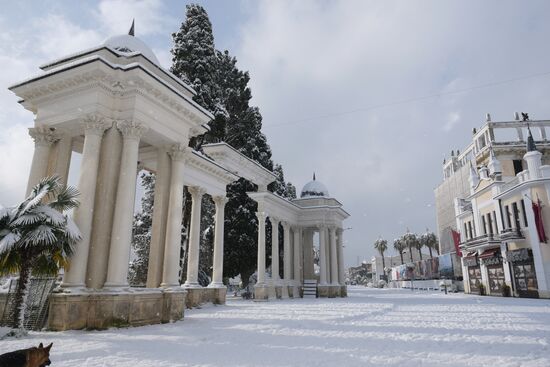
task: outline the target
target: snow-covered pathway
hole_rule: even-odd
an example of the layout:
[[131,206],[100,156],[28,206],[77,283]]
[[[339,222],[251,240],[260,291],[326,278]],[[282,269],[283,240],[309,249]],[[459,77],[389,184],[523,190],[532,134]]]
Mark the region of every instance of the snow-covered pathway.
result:
[[228,302],[227,306],[210,306],[187,312],[184,321],[172,324],[93,332],[75,331],[56,333],[45,332],[33,333],[25,339],[0,341],[0,353],[45,342],[54,342],[52,353],[52,366],[147,366],[336,366],[340,367],[401,365],[408,366],[550,366],[550,301],[472,296],[460,294],[445,295],[441,293],[350,288],[348,299],[332,299],[273,301],[262,303],[237,300]]

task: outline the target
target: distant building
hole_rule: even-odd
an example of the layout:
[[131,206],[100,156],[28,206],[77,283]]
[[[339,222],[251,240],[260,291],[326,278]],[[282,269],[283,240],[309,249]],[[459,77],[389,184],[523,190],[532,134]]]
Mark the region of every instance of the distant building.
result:
[[[373,256],[371,260],[372,275],[373,281],[378,281],[384,279],[384,275],[389,276],[392,268],[402,264],[400,255],[399,254],[395,255],[389,256],[384,256],[386,272],[384,274],[384,268],[382,258],[381,256]],[[412,254],[412,261],[408,249],[403,252],[403,263],[406,264],[412,262],[421,261],[420,260],[419,250],[413,249]],[[430,258],[429,253],[422,252],[422,259],[426,259]]]
[[[469,177],[469,169],[470,163],[476,168],[488,163],[489,156],[489,147],[492,146],[494,155],[500,162],[502,166],[502,181],[509,181],[526,168],[526,164],[523,158],[525,151],[525,139],[527,132],[527,124],[519,118],[518,113],[512,121],[493,122],[488,114],[485,123],[479,130],[474,129],[472,141],[464,150],[451,153],[451,158],[443,161],[443,182],[434,190],[436,210],[437,230],[439,241],[440,254],[455,252],[454,244],[451,230],[460,231],[456,226],[455,209],[454,201],[456,197],[464,198],[470,194]],[[531,127],[539,132],[540,139],[537,143],[538,150],[542,153],[542,164],[550,164],[550,143],[547,139],[545,127],[550,127],[550,120],[529,121]]]
[[[465,164],[468,171],[468,192],[454,199],[455,215],[455,228],[460,234],[460,246],[464,279],[464,288],[467,293],[484,293],[492,295],[510,294],[521,297],[531,297],[550,298],[550,240],[546,238],[550,225],[550,170],[549,161],[550,145],[547,140],[545,128],[550,126],[550,121],[530,121],[525,113],[521,122],[517,115],[514,121],[494,123],[489,118],[485,126],[474,135],[473,147],[469,147],[473,159]],[[517,141],[498,142],[495,138],[496,128],[512,130],[517,136]],[[531,130],[538,130],[541,138],[536,143]]]

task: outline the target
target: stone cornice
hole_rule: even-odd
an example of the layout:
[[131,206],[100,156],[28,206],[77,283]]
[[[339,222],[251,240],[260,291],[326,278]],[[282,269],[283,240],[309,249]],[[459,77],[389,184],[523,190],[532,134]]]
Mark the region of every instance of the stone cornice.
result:
[[[136,93],[143,95],[168,108],[179,116],[184,116],[192,122],[198,125],[196,129],[207,131],[203,126],[212,116],[208,111],[201,107],[189,97],[185,95],[138,64],[134,66],[122,65],[112,65],[98,56],[73,67],[90,67],[89,63],[104,63],[96,65],[94,70],[84,71],[78,74],[61,74],[64,70],[55,71],[19,84],[9,88],[27,103],[36,104],[42,102],[44,98],[49,99],[67,94],[73,94],[76,89],[83,91],[99,87],[105,90],[114,96],[126,96]],[[129,73],[138,69],[157,82],[153,83],[142,74]],[[110,68],[105,70],[105,66]]]

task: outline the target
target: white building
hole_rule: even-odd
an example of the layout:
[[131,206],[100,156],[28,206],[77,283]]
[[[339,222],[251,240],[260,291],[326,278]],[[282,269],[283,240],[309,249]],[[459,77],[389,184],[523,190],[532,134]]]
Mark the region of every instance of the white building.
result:
[[[456,226],[460,232],[465,291],[471,293],[483,292],[494,295],[510,294],[521,297],[533,297],[550,298],[550,246],[546,234],[550,226],[550,166],[543,164],[543,154],[539,151],[548,147],[545,128],[550,125],[550,121],[531,121],[525,114],[522,122],[516,115],[516,120],[508,122],[498,123],[498,127],[511,129],[518,133],[518,142],[506,145],[495,143],[491,123],[475,137],[477,164],[469,163],[469,195],[455,199]],[[540,141],[535,142],[531,129],[538,129],[540,133]],[[518,149],[522,150],[522,159],[516,159]]]

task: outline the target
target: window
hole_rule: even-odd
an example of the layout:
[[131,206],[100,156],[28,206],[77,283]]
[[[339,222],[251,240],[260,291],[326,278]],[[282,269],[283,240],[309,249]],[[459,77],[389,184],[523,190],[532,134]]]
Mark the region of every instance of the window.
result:
[[514,174],[515,175],[523,171],[523,161],[521,160],[513,160]]
[[525,206],[524,199],[522,199],[521,202],[521,208],[523,216],[524,226],[527,227],[528,227],[528,223],[527,219]]
[[497,234],[499,230],[498,225],[496,214],[496,211],[493,211],[493,218],[495,227],[495,231]]
[[483,234],[487,235],[487,229],[486,225],[485,216],[483,215],[481,216],[482,222]]
[[467,226],[467,223],[464,223],[464,238],[466,239],[470,239]]
[[491,213],[489,213],[485,216],[487,217],[488,231],[491,236],[493,235],[493,227],[492,222]]
[[507,229],[511,228],[510,215],[509,207],[507,204],[505,207],[505,223],[503,223],[504,227]]
[[520,222],[519,219],[519,214],[518,207],[516,202],[512,203],[512,208],[513,218],[515,229],[517,229],[521,228]]
[[473,237],[472,227],[471,223],[472,224],[470,220],[468,223],[468,227],[470,235],[470,239],[474,238]]

